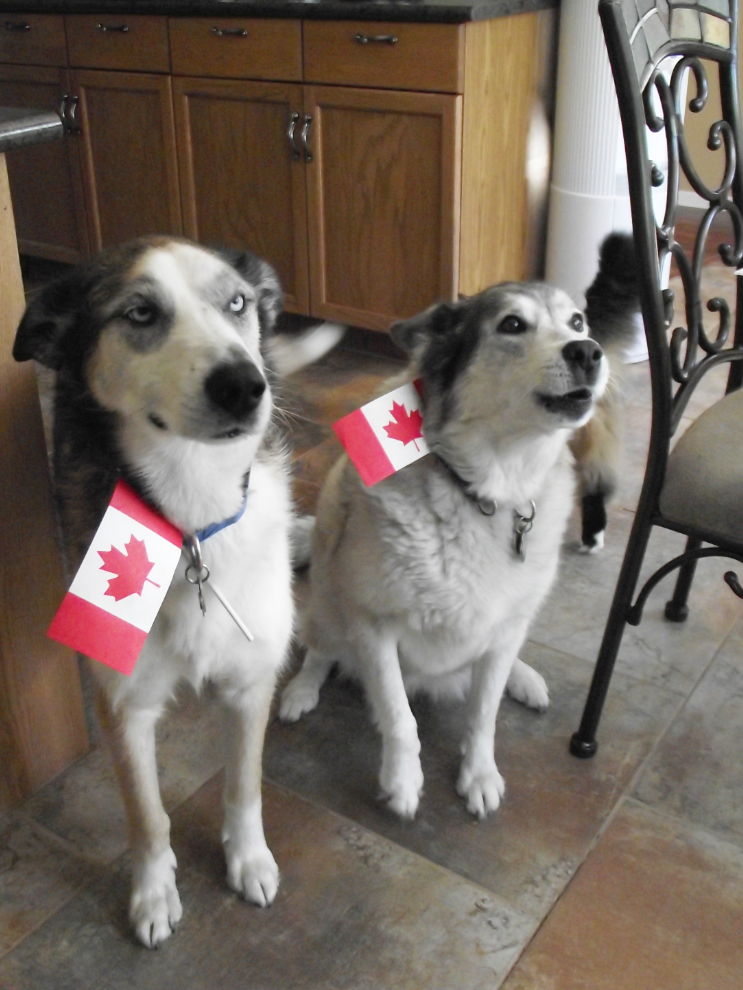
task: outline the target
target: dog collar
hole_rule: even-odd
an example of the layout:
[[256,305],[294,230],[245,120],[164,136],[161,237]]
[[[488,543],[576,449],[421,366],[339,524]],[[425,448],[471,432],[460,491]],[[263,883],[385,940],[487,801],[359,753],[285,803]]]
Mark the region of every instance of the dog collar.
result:
[[[498,509],[497,501],[479,495],[470,488],[469,484],[437,453],[437,458],[460,488],[467,499],[473,503],[482,514],[489,517],[495,515]],[[526,559],[524,543],[526,535],[532,528],[536,513],[536,506],[534,500],[530,500],[531,513],[527,517],[514,507],[512,529],[514,539],[513,546],[514,553],[522,562]]]
[[241,519],[245,512],[247,507],[250,472],[248,472],[245,480],[243,502],[238,512],[231,517],[220,522],[211,524],[201,530],[196,531],[196,536],[201,543],[218,532],[236,523]]
[[448,463],[439,453],[434,454],[438,460],[445,468],[451,477],[462,491],[466,498],[474,504],[484,516],[492,516],[496,513],[498,508],[497,501],[478,495],[470,486]]

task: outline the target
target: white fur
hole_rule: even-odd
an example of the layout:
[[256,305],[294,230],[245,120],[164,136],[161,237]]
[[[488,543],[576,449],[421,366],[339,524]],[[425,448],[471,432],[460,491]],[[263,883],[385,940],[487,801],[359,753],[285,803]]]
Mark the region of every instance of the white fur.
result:
[[[457,789],[470,812],[480,817],[498,808],[505,786],[494,760],[495,719],[504,688],[529,706],[544,710],[549,699],[543,678],[517,658],[531,620],[554,580],[563,532],[573,503],[574,475],[566,442],[573,428],[591,416],[590,407],[578,418],[547,411],[537,395],[562,396],[574,388],[572,373],[562,354],[566,343],[587,336],[568,325],[576,309],[565,293],[545,289],[542,297],[513,286],[494,292],[479,321],[476,350],[445,395],[425,378],[427,350],[443,332],[438,328],[427,335],[427,314],[418,319],[420,334],[406,378],[424,377],[424,433],[430,448],[440,454],[478,496],[498,501],[495,516],[484,516],[441,464],[429,456],[371,488],[365,488],[346,456],[332,468],[320,497],[313,540],[310,594],[301,633],[309,648],[302,670],[284,691],[279,715],[290,722],[316,705],[322,683],[335,660],[362,681],[383,740],[380,784],[392,810],[406,818],[415,815],[423,785],[417,729],[407,696],[416,693],[468,695],[468,710]],[[519,560],[514,551],[514,512],[528,516],[532,499],[537,506],[533,527],[526,539],[526,561]],[[505,314],[520,315],[530,330],[516,336],[498,332]],[[600,395],[607,381],[603,358],[591,394]]]

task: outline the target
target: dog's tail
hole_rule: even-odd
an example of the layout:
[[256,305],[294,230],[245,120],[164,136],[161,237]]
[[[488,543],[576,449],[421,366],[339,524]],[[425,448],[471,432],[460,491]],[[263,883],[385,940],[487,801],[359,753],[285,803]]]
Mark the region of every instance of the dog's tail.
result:
[[586,314],[590,336],[601,344],[610,361],[611,375],[607,389],[597,406],[593,418],[573,435],[570,444],[576,462],[582,506],[581,552],[592,553],[603,547],[607,518],[606,506],[616,491],[620,473],[623,439],[622,377],[619,371],[624,354],[637,337],[640,307],[638,291],[638,270],[632,235],[612,233],[602,243],[599,255],[599,267],[595,279],[586,291]]
[[637,320],[640,309],[638,289],[638,268],[632,235],[616,232],[609,235],[602,243],[599,254],[599,267],[595,279],[586,291],[586,315],[590,336],[607,350],[617,352],[625,349],[636,338],[638,326]]
[[288,375],[313,362],[318,360],[339,343],[345,333],[346,327],[337,324],[325,322],[301,334],[278,334],[269,340],[268,345],[271,363],[279,375]]

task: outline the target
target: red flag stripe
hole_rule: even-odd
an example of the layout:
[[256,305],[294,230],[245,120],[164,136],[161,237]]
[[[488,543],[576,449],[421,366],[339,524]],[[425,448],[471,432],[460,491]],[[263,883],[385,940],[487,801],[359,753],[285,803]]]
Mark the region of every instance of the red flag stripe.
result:
[[175,545],[180,546],[183,540],[183,534],[174,526],[144,503],[123,480],[119,480],[109,504]]
[[131,674],[147,637],[147,633],[68,591],[46,634],[51,638],[72,648],[127,675]]
[[333,429],[356,467],[365,485],[370,486],[395,473],[395,469],[386,454],[373,430],[360,408],[333,424]]

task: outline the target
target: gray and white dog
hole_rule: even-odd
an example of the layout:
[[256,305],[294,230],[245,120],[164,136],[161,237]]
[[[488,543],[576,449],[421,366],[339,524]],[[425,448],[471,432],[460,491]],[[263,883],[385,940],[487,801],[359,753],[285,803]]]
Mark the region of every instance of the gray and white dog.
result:
[[381,786],[392,810],[405,818],[415,815],[423,786],[418,733],[407,697],[418,691],[469,698],[457,789],[471,813],[481,817],[497,809],[505,788],[493,755],[496,717],[504,688],[526,704],[542,709],[549,703],[544,679],[517,657],[530,623],[555,579],[562,537],[574,500],[575,474],[567,442],[575,429],[588,422],[606,385],[609,370],[601,348],[590,336],[583,315],[565,293],[542,284],[505,283],[454,304],[444,303],[392,328],[392,337],[410,356],[409,367],[390,387],[419,378],[422,383],[424,436],[432,453],[372,487],[366,488],[345,455],[335,464],[321,493],[313,538],[309,598],[300,633],[308,648],[302,669],[284,690],[279,715],[290,722],[316,706],[320,688],[335,661],[362,682],[382,737]]

